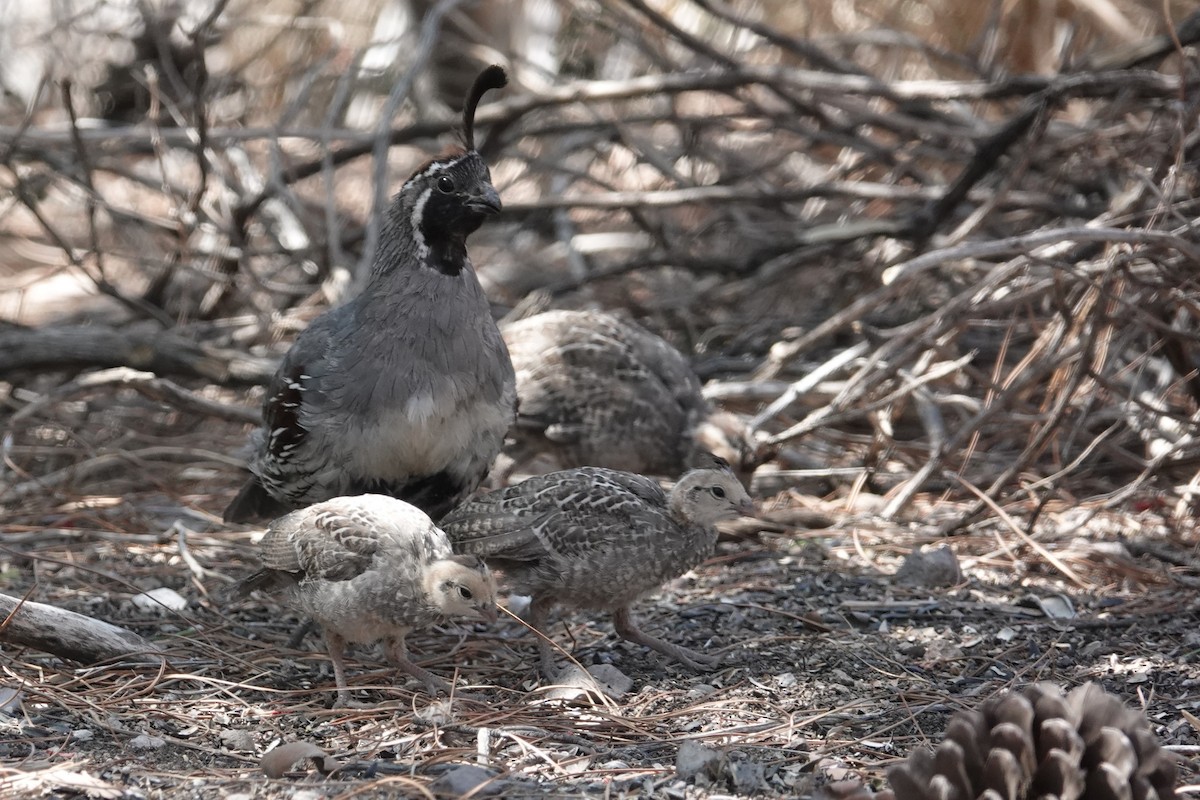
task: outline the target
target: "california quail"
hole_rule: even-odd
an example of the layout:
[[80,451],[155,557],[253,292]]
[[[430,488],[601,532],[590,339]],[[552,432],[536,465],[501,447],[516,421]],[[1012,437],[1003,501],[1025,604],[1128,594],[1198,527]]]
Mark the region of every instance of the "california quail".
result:
[[510,432],[510,471],[537,453],[549,453],[560,468],[599,466],[649,474],[674,476],[695,465],[698,451],[714,452],[739,469],[757,467],[757,454],[743,425],[732,413],[714,410],[701,394],[701,383],[686,358],[665,340],[635,324],[599,311],[553,310],[505,324],[500,328],[515,368],[519,406],[516,424]]
[[1167,800],[1175,796],[1176,767],[1171,756],[1160,748],[1143,715],[1127,707],[1097,684],[1087,683],[1064,696],[1054,684],[1035,684],[984,703],[980,709],[958,712],[949,721],[944,740],[933,753],[923,748],[887,772],[892,791],[875,796],[880,800],[1032,800],[1051,797],[1060,800]]
[[[630,605],[637,598],[703,561],[713,552],[718,535],[713,523],[752,512],[752,503],[743,486],[728,469],[714,468],[689,471],[666,495],[653,479],[632,473],[592,466],[534,476],[514,485],[470,499],[441,522],[456,552],[480,555],[503,574],[509,590],[533,597],[528,622],[540,630],[553,604],[612,612],[617,635],[671,657],[694,670],[715,666],[719,660],[661,640],[639,630],[631,618]],[[539,640],[542,670],[549,678],[554,676],[552,650],[547,641]]]
[[239,585],[242,596],[256,589],[282,593],[285,603],[311,616],[322,629],[334,670],[340,706],[349,701],[343,657],[345,643],[385,640],[385,653],[391,663],[423,681],[431,694],[449,689],[446,683],[409,660],[405,643],[406,633],[454,617],[496,619],[495,585],[487,566],[477,556],[454,556],[447,538],[425,513],[405,502],[382,495],[366,494],[332,499],[289,514],[271,523],[260,545],[262,568]]
[[242,522],[274,516],[284,511],[335,497],[373,492],[401,498],[437,519],[481,484],[515,415],[515,373],[466,250],[465,238],[502,207],[487,167],[474,145],[473,115],[482,94],[507,82],[502,68],[493,66],[479,74],[463,108],[466,151],[432,160],[406,182],[388,209],[371,275],[361,295],[315,319],[293,344],[270,384],[263,407],[264,426],[251,435],[251,478],[225,511],[225,521]]

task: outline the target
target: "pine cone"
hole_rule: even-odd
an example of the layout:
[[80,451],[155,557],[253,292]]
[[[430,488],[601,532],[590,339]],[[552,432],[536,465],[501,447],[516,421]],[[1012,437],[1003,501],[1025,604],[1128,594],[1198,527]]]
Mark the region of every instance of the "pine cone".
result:
[[944,740],[934,753],[924,747],[887,773],[895,800],[1028,800],[1043,798],[1070,800],[1165,800],[1174,797],[1176,766],[1169,753],[1161,750],[1143,715],[1126,707],[1120,700],[1092,682],[1079,687],[1064,697],[1057,686],[1043,682],[989,701],[978,710],[958,712],[950,719]]

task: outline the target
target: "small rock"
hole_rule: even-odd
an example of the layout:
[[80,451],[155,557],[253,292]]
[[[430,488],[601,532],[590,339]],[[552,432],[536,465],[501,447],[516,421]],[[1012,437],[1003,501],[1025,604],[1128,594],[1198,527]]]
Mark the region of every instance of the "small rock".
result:
[[765,781],[765,769],[761,764],[747,759],[729,760],[728,770],[729,774],[729,780],[735,792],[739,794],[749,795],[758,793]]
[[503,781],[493,781],[494,773],[482,767],[473,765],[463,765],[452,769],[440,776],[430,784],[430,788],[435,794],[450,797],[461,797],[469,793],[474,797],[492,795],[503,790]]
[[291,800],[322,800],[323,796],[319,791],[308,789],[302,789],[295,792],[290,795]]
[[432,701],[425,707],[417,709],[415,713],[415,718],[424,724],[432,726],[453,724],[456,720],[453,705],[450,699]]
[[1052,619],[1073,619],[1077,613],[1070,598],[1063,594],[1055,594],[1044,598],[1034,597],[1030,601],[1037,606],[1046,616]]
[[684,698],[690,701],[697,701],[705,698],[716,692],[716,688],[711,685],[702,683],[696,685],[689,689]]
[[572,663],[563,668],[555,679],[556,686],[544,695],[550,699],[573,700],[583,696],[590,692],[601,692],[616,700],[623,698],[633,686],[633,680],[627,676],[614,666],[609,664],[590,665],[584,673]]
[[23,694],[19,690],[8,687],[0,687],[0,713],[14,715],[20,711]]
[[174,590],[167,587],[159,587],[149,591],[133,596],[132,601],[139,609],[161,613],[169,611],[179,611],[187,608],[187,600]]
[[145,734],[141,734],[133,739],[130,743],[130,747],[139,750],[149,750],[160,749],[166,745],[165,739]]
[[515,614],[522,616],[526,615],[532,602],[532,598],[526,595],[510,594],[507,599],[506,604],[508,610]]
[[782,688],[791,688],[797,685],[798,681],[794,673],[790,672],[785,672],[775,676],[775,680],[778,686]]
[[924,660],[936,662],[946,662],[957,661],[963,658],[963,650],[955,641],[940,639],[928,643],[923,654]]
[[949,546],[943,545],[936,549],[911,552],[895,575],[898,583],[929,588],[933,588],[956,585],[962,581],[961,571],[956,555]]
[[82,729],[78,729],[71,731],[71,740],[82,742],[91,741],[95,735],[93,731],[89,729],[84,728]]
[[705,746],[693,740],[685,740],[679,744],[676,761],[676,771],[679,777],[685,780],[692,780],[703,772],[714,777],[719,771],[720,765],[724,758],[723,754],[719,751]]
[[254,752],[256,748],[256,744],[254,736],[248,730],[234,729],[222,730],[219,737],[222,744],[226,749],[237,752]]
[[235,793],[224,795],[225,800],[253,800],[252,795],[247,793]]

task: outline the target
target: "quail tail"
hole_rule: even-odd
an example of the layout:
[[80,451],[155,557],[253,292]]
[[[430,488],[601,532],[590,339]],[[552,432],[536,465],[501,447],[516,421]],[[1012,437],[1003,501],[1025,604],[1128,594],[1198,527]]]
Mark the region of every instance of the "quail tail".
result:
[[263,487],[257,478],[250,478],[224,511],[223,518],[224,523],[247,523],[276,518],[290,511],[291,507],[272,497]]

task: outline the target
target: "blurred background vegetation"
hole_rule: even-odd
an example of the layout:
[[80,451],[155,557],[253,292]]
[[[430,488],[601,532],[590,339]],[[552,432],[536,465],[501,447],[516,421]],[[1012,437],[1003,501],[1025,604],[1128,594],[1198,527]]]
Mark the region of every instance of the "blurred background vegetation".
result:
[[[5,441],[8,500],[131,492],[149,484],[208,510],[237,482],[235,451],[274,361],[309,318],[354,290],[373,252],[380,203],[428,155],[453,145],[461,96],[482,64],[506,64],[514,82],[483,105],[479,119],[507,213],[472,239],[473,257],[499,317],[561,306],[620,309],[688,352],[717,402],[745,414],[780,456],[759,475],[758,492],[784,505],[802,495],[887,498],[881,512],[961,527],[997,501],[1028,510],[1078,505],[1155,507],[1182,522],[1199,478],[1191,444],[1200,383],[1196,376],[1195,3],[1104,0],[729,2],[722,0],[593,0],[189,3],[64,0],[41,4],[0,2],[0,397],[13,415]],[[80,372],[117,366],[149,370],[230,408],[221,419],[189,412],[109,375],[101,392],[77,383]],[[848,470],[814,480],[809,469]]]

